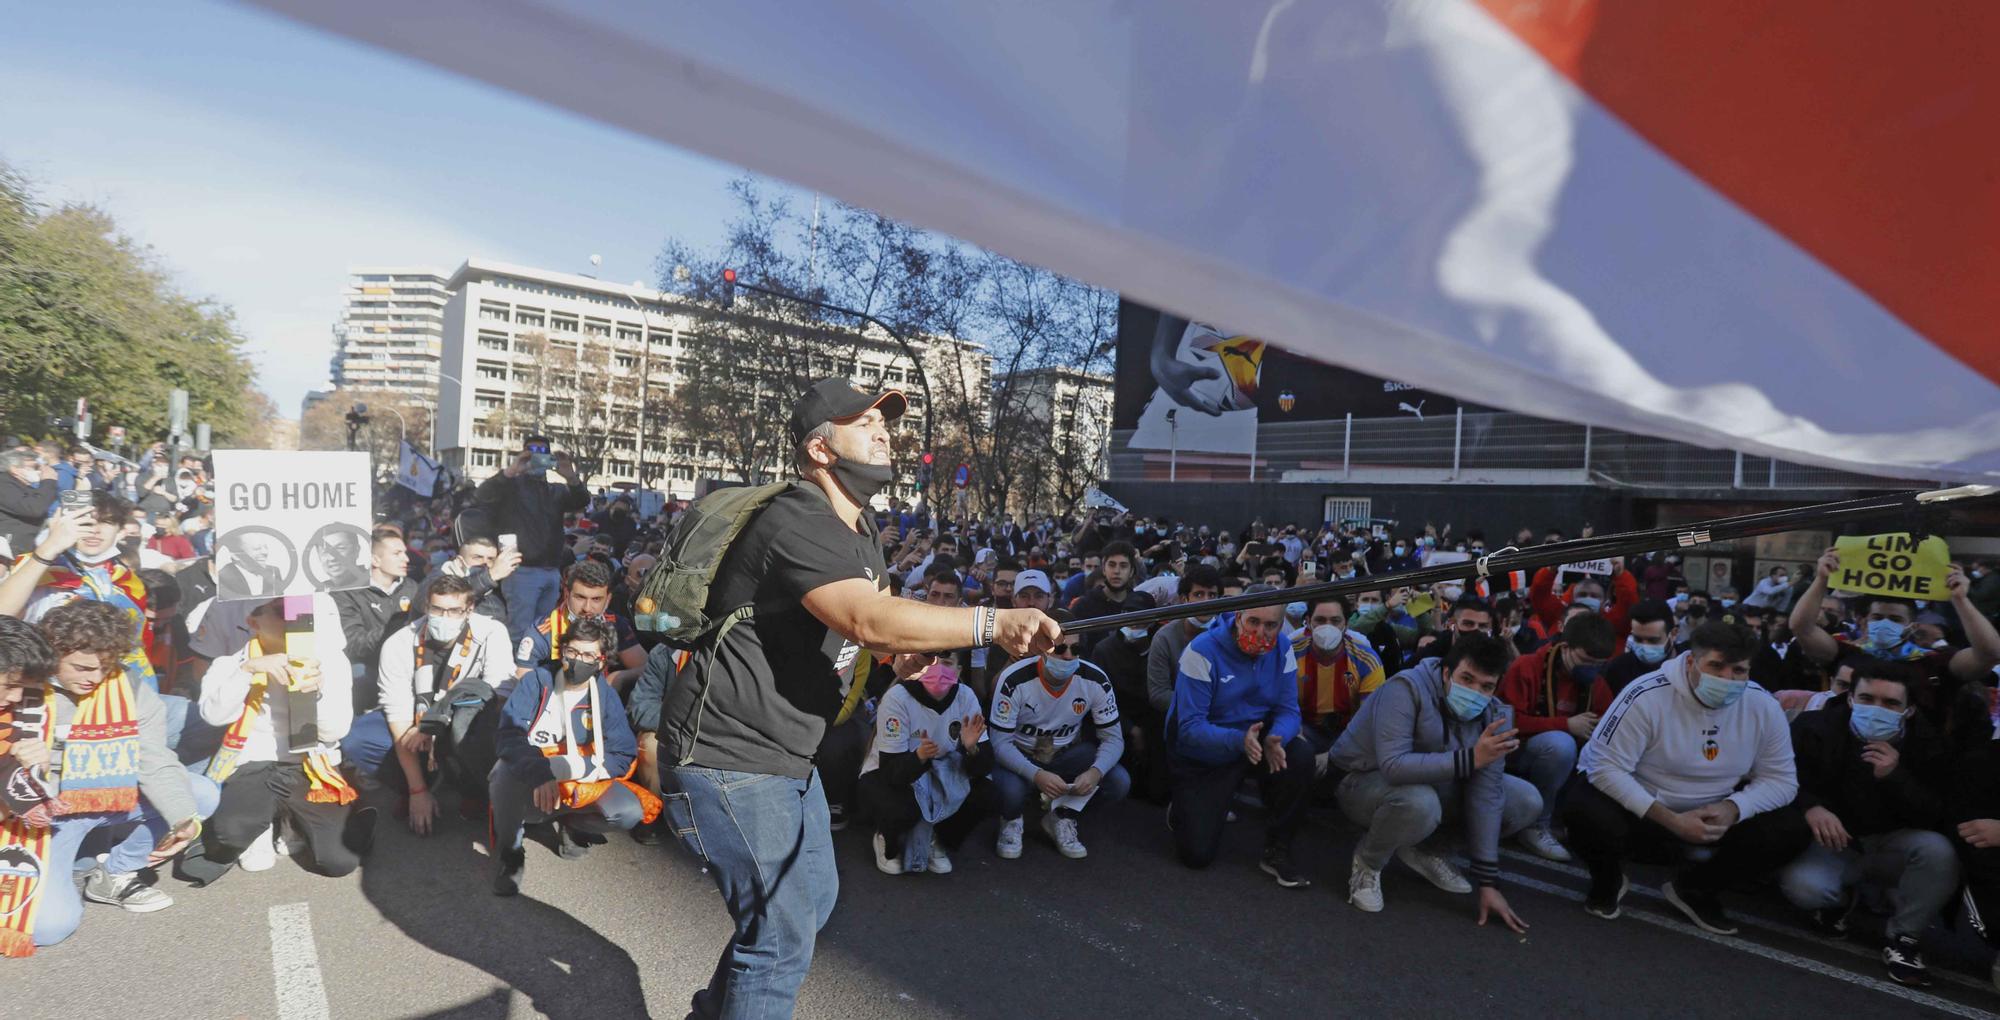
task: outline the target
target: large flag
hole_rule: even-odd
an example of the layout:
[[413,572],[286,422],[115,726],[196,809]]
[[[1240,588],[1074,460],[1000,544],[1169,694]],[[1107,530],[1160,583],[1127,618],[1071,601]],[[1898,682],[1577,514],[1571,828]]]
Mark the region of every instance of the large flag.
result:
[[401,443],[397,484],[412,491],[421,497],[428,499],[435,494],[439,471],[438,465],[413,447],[406,439]]
[[653,0],[256,1],[272,9],[1120,291],[1134,299],[1314,358],[1492,406],[1824,465],[1907,477],[1990,481],[2000,476],[2000,166],[2000,78],[1987,66],[2000,31],[2000,3],[1692,0],[1358,0],[1111,3],[658,2]]

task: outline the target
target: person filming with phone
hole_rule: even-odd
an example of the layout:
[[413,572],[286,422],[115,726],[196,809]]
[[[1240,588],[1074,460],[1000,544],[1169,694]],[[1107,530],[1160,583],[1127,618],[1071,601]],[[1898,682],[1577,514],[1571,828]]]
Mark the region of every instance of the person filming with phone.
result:
[[[474,500],[488,515],[493,534],[513,537],[520,563],[500,584],[508,609],[509,634],[516,643],[533,632],[537,622],[549,615],[560,598],[561,568],[566,562],[562,521],[564,514],[580,511],[588,504],[588,491],[569,454],[553,452],[549,436],[529,435],[516,459],[478,487]],[[552,470],[562,481],[548,477]]]

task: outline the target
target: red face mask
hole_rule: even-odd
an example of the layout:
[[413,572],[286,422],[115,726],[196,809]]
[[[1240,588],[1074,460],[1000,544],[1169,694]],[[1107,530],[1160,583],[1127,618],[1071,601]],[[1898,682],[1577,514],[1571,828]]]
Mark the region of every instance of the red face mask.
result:
[[1276,638],[1259,632],[1247,633],[1239,629],[1237,633],[1237,642],[1240,648],[1245,654],[1255,657],[1270,652],[1276,645]]

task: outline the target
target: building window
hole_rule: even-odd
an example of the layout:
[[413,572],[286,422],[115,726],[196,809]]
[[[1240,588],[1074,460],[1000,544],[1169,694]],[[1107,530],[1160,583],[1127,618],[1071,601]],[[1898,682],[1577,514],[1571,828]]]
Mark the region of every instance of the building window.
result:
[[511,321],[508,309],[503,306],[499,306],[482,303],[480,307],[480,318],[484,320],[502,322]]
[[549,328],[555,332],[577,333],[579,329],[577,320],[570,318],[556,317],[552,316],[549,323]]

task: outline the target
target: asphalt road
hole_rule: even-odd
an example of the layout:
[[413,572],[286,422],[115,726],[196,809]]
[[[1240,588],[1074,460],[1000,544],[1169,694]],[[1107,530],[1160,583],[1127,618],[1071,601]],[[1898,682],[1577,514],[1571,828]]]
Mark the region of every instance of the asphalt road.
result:
[[[1085,822],[1086,861],[1066,861],[1033,829],[1020,861],[997,860],[987,825],[958,856],[955,874],[888,877],[874,871],[863,831],[838,834],[843,891],[798,1004],[801,1018],[953,1017],[1004,1020],[1065,1016],[1172,1018],[1301,1018],[1339,1015],[1524,1017],[1597,1016],[1996,1016],[2000,998],[1984,979],[1989,953],[1962,939],[1932,950],[1936,985],[1923,994],[1893,986],[1881,972],[1875,942],[1829,943],[1802,932],[1779,904],[1752,900],[1736,912],[1757,923],[1738,938],[1713,938],[1686,924],[1653,894],[1662,875],[1639,871],[1625,918],[1609,923],[1581,912],[1582,873],[1509,856],[1506,892],[1532,928],[1526,938],[1473,924],[1473,898],[1439,892],[1395,864],[1385,877],[1386,912],[1366,916],[1343,903],[1352,830],[1317,814],[1296,847],[1316,886],[1284,891],[1256,870],[1258,811],[1244,806],[1221,862],[1194,874],[1172,860],[1159,809],[1127,802]],[[77,936],[30,959],[0,962],[10,1000],[46,1017],[515,1018],[679,1017],[708,975],[730,926],[709,878],[677,846],[642,847],[621,836],[572,863],[532,844],[523,895],[506,901],[489,894],[491,866],[472,827],[451,817],[441,834],[421,841],[385,817],[375,855],[359,874],[333,881],[285,861],[263,874],[236,873],[203,891],[163,878],[177,905],[145,916],[91,904]]]

